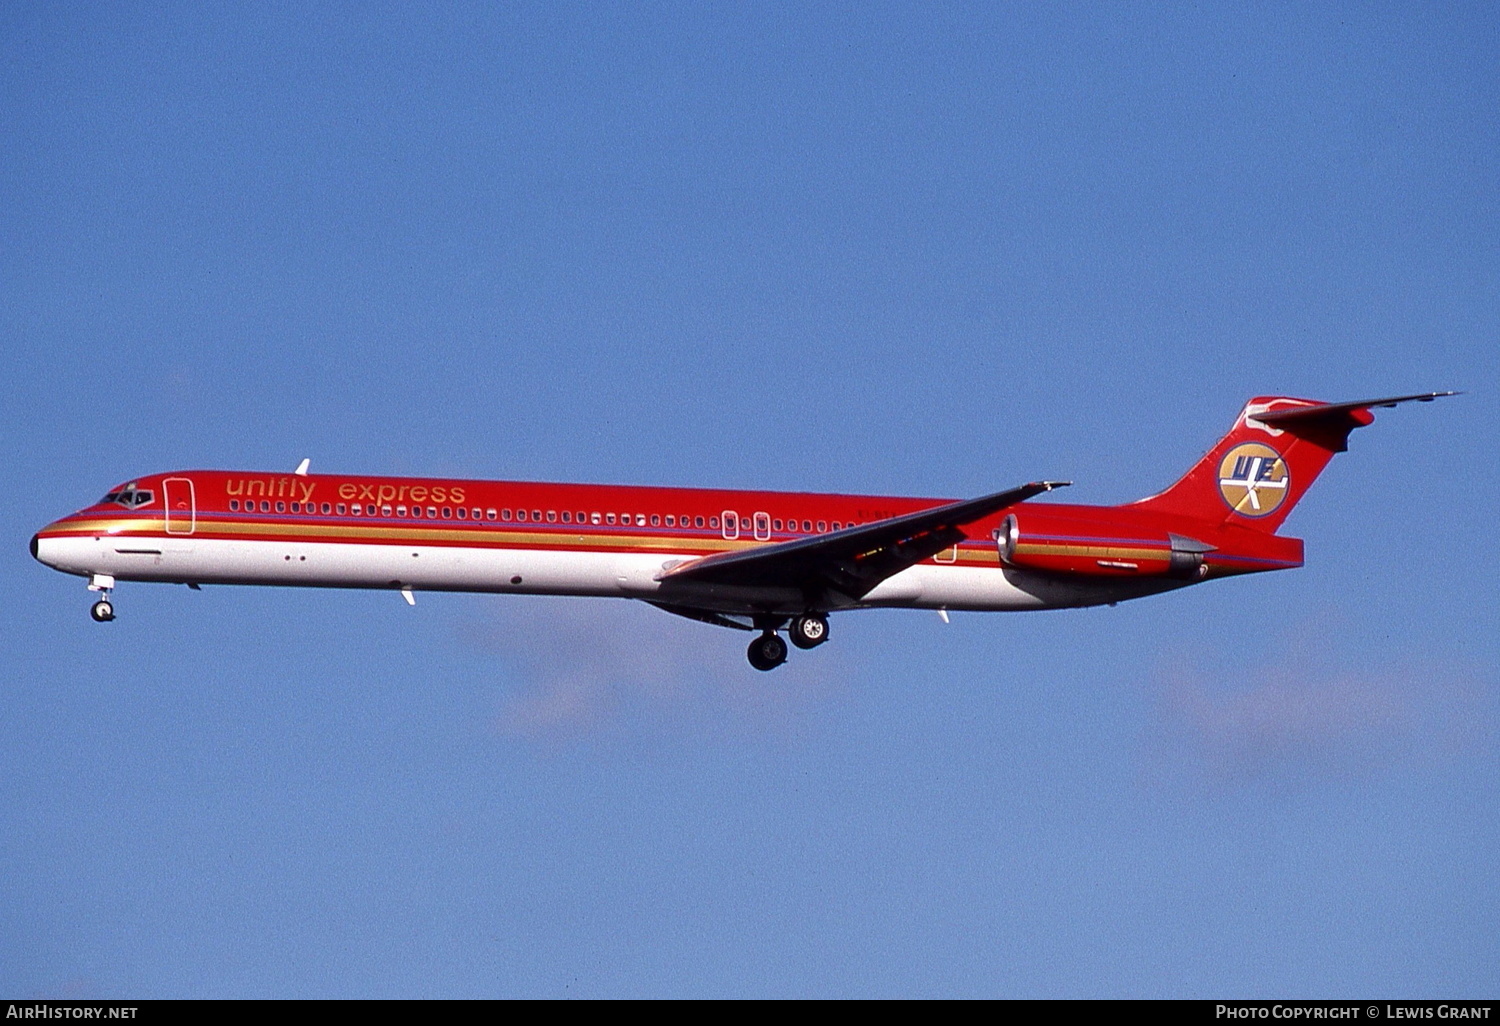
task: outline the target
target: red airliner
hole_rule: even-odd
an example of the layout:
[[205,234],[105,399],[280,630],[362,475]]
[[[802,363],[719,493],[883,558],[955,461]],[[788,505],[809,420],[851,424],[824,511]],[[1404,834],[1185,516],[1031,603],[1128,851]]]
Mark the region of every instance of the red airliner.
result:
[[754,668],[767,671],[786,661],[787,642],[808,650],[828,640],[828,613],[878,606],[955,610],[1015,610],[1088,606],[1147,596],[1214,578],[1301,566],[1303,541],[1275,533],[1353,429],[1372,423],[1371,409],[1456,394],[1441,392],[1332,404],[1285,397],[1259,397],[1247,404],[1230,431],[1179,482],[1152,498],[1112,507],[1027,502],[1068,482],[1042,481],[966,501],[848,495],[319,475],[307,474],[308,460],[291,474],[186,471],[140,477],[111,490],[101,501],[47,526],[30,541],[34,558],[55,569],[88,578],[96,622],[115,618],[110,595],[117,581],[398,589],[409,603],[421,590],[620,597],[645,600],[665,611],[719,626],[758,632],[747,653]]

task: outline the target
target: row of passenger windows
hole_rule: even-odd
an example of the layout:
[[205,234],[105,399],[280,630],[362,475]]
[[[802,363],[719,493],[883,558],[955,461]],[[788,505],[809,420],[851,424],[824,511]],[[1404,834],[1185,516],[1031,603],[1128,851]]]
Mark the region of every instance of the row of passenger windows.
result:
[[[750,517],[726,513],[722,523],[719,516],[598,512],[539,510],[423,506],[298,502],[259,500],[259,512],[268,512],[355,516],[390,516],[433,519],[488,520],[494,521],[607,525],[726,529],[751,532],[756,529]],[[822,532],[856,526],[853,522],[800,520],[801,533]],[[773,518],[769,522],[770,529],[777,532],[799,530],[799,521]],[[257,504],[252,500],[229,499],[229,509],[234,512],[254,512]]]
[[[401,505],[394,508],[390,505],[332,503],[324,502],[320,504],[309,502],[260,500],[259,512],[295,513],[331,515],[424,517],[435,519],[482,519],[486,517],[491,520],[497,519],[497,511],[493,509],[441,507],[431,506],[425,507]],[[254,512],[257,504],[252,500],[229,499],[230,511]]]

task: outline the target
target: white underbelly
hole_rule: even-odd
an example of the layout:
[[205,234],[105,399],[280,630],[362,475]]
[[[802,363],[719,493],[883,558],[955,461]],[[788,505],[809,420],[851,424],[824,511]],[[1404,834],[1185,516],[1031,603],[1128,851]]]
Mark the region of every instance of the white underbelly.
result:
[[509,549],[210,539],[104,538],[46,539],[44,561],[64,571],[81,574],[104,573],[121,580],[230,584],[381,588],[406,587],[423,590],[518,592],[571,595],[642,596],[656,592],[655,576],[667,560],[690,557],[658,553],[647,555],[524,549]]
[[[656,578],[667,565],[694,557],[686,553],[626,553],[408,545],[208,539],[194,537],[122,538],[105,536],[43,539],[38,558],[62,571],[83,575],[107,574],[124,581],[468,591],[641,598],[736,612],[758,609],[799,610],[794,588],[717,597],[665,593]],[[906,569],[878,585],[855,605],[963,610],[1021,610],[1099,604],[1180,586],[1180,582],[1074,581],[1009,569],[924,564]]]

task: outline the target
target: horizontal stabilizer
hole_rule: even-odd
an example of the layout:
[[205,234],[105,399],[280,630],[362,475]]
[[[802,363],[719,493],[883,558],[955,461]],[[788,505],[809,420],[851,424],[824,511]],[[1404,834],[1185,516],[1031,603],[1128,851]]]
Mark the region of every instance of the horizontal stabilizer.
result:
[[1358,410],[1366,410],[1372,408],[1393,408],[1399,404],[1409,402],[1430,402],[1437,398],[1462,394],[1455,391],[1445,391],[1331,404],[1325,404],[1281,410],[1255,415],[1253,419],[1266,423],[1280,425],[1314,421]]
[[1348,435],[1354,430],[1372,422],[1371,408],[1391,408],[1406,402],[1430,402],[1437,398],[1460,394],[1451,391],[1408,395],[1339,403],[1324,403],[1250,414],[1249,419],[1315,442],[1331,452],[1346,451]]

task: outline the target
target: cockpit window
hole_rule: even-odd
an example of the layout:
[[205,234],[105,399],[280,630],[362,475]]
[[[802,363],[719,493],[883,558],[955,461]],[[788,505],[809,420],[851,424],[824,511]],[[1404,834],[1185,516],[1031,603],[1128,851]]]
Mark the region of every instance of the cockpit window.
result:
[[150,504],[154,498],[153,491],[146,489],[139,489],[133,482],[123,488],[109,493],[103,498],[102,503],[115,503],[133,509]]

